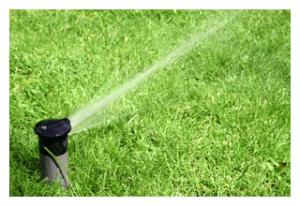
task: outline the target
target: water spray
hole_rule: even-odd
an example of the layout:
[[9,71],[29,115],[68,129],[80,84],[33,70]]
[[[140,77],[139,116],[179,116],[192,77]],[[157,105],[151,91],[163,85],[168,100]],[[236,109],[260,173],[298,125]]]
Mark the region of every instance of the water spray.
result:
[[178,45],[165,56],[154,63],[143,71],[139,73],[131,79],[130,79],[119,87],[111,91],[109,94],[102,98],[96,100],[86,105],[69,116],[71,122],[74,129],[75,130],[71,132],[77,133],[77,126],[81,124],[85,121],[92,117],[96,113],[103,110],[105,108],[110,104],[140,84],[145,80],[156,72],[166,67],[186,54],[196,47],[202,40],[204,40],[225,26],[228,22],[232,20],[235,16],[224,20],[205,31],[206,32],[200,31],[195,33],[188,38],[182,43]]

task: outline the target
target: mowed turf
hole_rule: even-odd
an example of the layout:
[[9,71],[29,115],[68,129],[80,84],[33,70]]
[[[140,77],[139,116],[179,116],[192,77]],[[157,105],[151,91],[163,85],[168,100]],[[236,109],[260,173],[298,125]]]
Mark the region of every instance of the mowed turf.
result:
[[[152,11],[100,11],[33,11],[11,10],[10,15],[10,196],[290,196],[290,11]],[[112,105],[112,111],[116,111],[112,122],[69,136],[69,176],[72,188],[65,190],[58,184],[47,184],[41,181],[39,170],[38,138],[33,131],[33,125],[41,119],[67,117],[83,105],[94,99],[104,95],[165,55],[179,43],[195,32],[208,30],[215,25],[235,16],[226,26],[204,40],[192,51],[152,77]]]

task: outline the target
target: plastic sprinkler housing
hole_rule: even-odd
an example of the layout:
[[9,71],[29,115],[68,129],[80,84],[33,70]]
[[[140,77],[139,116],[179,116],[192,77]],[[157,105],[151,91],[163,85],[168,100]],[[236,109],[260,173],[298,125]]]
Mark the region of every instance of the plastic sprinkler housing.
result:
[[68,187],[67,164],[68,166],[68,154],[67,150],[68,142],[68,134],[71,130],[70,120],[66,118],[61,119],[51,119],[43,120],[37,123],[34,128],[34,132],[38,135],[39,139],[40,166],[41,175],[43,179],[49,182],[59,181],[63,187]]

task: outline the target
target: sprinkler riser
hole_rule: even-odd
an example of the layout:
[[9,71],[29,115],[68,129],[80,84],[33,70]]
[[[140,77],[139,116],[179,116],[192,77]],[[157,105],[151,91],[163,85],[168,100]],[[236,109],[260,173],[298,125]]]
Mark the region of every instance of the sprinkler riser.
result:
[[67,174],[68,156],[67,148],[68,142],[68,134],[71,130],[70,120],[65,118],[63,119],[57,119],[43,120],[39,122],[35,125],[34,131],[38,135],[39,141],[40,165],[40,170],[42,179],[48,182],[53,182],[58,181],[64,187],[68,187],[68,178]]
[[40,154],[40,170],[42,179],[48,182],[59,182],[63,187],[67,188],[69,183],[68,182],[67,170],[68,160],[68,151],[63,154],[58,156],[56,156],[56,158],[60,164],[59,168],[56,163],[51,156],[47,155]]

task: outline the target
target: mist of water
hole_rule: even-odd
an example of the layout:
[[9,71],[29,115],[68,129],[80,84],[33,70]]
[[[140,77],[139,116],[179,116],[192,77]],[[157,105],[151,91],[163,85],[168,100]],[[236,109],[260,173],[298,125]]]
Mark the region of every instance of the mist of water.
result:
[[[147,79],[149,76],[173,63],[176,60],[186,54],[198,45],[202,41],[211,35],[225,26],[231,19],[227,18],[220,23],[211,27],[207,30],[198,32],[188,38],[182,43],[176,47],[164,57],[159,60],[152,65],[141,72],[131,79],[102,98],[94,101],[88,104],[72,114],[69,117],[72,127],[72,133],[76,133],[92,126],[83,123],[90,118],[97,113],[97,114],[113,102]],[[110,115],[103,115],[108,116]],[[110,113],[105,113],[106,114]]]

